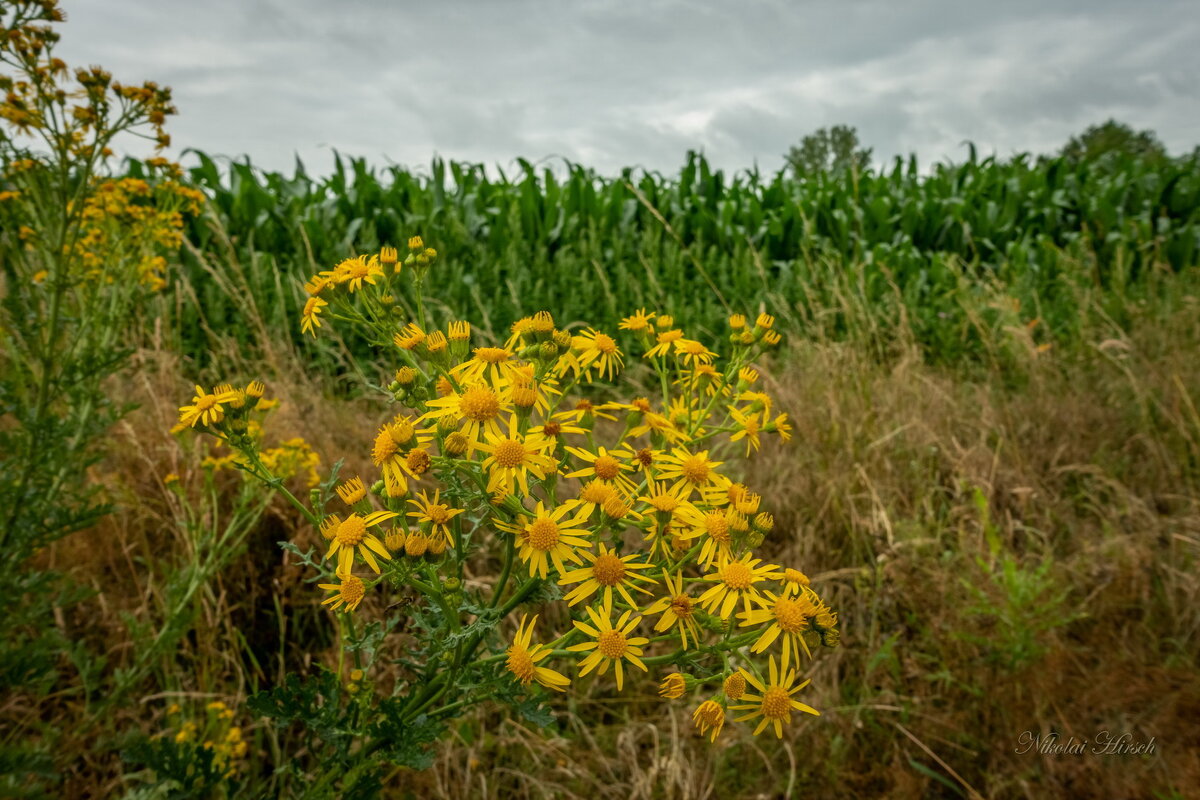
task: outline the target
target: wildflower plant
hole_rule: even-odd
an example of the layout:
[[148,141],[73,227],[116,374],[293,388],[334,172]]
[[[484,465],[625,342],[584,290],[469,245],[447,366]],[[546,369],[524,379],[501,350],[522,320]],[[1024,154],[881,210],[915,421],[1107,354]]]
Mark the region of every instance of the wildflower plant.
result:
[[[174,110],[169,89],[148,81],[140,86],[121,84],[99,66],[72,71],[55,53],[64,16],[55,0],[0,0],[0,578],[15,599],[0,621],[0,657],[7,687],[33,694],[28,701],[36,707],[38,694],[65,689],[60,667],[68,657],[81,675],[99,669],[99,661],[55,625],[54,616],[84,596],[53,573],[30,566],[34,555],[51,542],[93,524],[109,509],[90,468],[103,456],[102,437],[129,407],[106,393],[105,382],[126,365],[146,301],[166,281],[168,253],[179,245],[184,215],[198,211],[201,194],[179,183],[179,167],[160,157],[150,158],[141,178],[113,179],[109,166],[117,137],[142,136],[160,149],[170,142],[162,126]],[[14,723],[0,757],[5,764],[42,764],[59,733],[32,716],[33,724]],[[53,769],[38,767],[10,782],[0,776],[0,792],[35,793],[32,783],[54,780]],[[87,691],[89,711],[98,716],[102,704],[119,702],[116,691],[97,692]]]
[[[380,757],[419,767],[429,761],[423,745],[437,738],[445,721],[486,700],[509,703],[531,719],[549,720],[542,704],[593,680],[616,690],[656,691],[670,702],[691,696],[698,729],[715,740],[730,713],[779,736],[802,715],[819,712],[798,698],[803,671],[816,648],[838,644],[837,615],[814,591],[802,571],[754,555],[775,526],[764,499],[738,480],[732,458],[756,454],[768,439],[790,440],[791,425],[762,386],[757,363],[781,342],[773,317],[733,315],[722,341],[694,340],[666,314],[639,310],[623,320],[618,331],[566,330],[544,309],[515,323],[505,342],[475,342],[468,322],[430,320],[423,288],[436,271],[437,253],[414,236],[403,259],[393,247],[346,260],[310,278],[300,327],[314,336],[332,323],[358,326],[395,370],[381,390],[394,406],[362,450],[374,468],[366,475],[332,476],[303,503],[285,490],[246,434],[259,402],[247,389],[201,389],[180,411],[180,425],[213,434],[239,453],[243,469],[281,490],[306,515],[321,545],[306,550],[284,543],[308,569],[344,634],[338,675],[348,666],[381,680],[360,682],[355,696],[319,699],[296,684],[266,694],[259,710],[286,719],[302,718],[306,709],[353,708],[357,743],[338,743],[349,773]],[[620,378],[631,358],[644,360],[655,380],[648,394]],[[402,637],[405,656],[394,666],[377,658],[388,635]]]

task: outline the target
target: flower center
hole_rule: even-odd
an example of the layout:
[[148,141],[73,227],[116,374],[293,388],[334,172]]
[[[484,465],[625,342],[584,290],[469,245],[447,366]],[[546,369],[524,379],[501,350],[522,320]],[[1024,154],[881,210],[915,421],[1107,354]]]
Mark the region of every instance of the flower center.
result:
[[447,505],[438,503],[440,504],[430,504],[426,510],[426,516],[435,524],[444,524],[449,521],[450,517],[449,513],[449,509]]
[[378,466],[394,456],[399,448],[393,439],[390,431],[385,429],[378,435],[374,444],[372,456],[374,464]]
[[723,688],[726,695],[730,700],[736,700],[741,698],[745,691],[746,687],[746,681],[743,675],[739,672],[735,672],[725,679]]
[[507,669],[524,684],[529,684],[535,676],[535,665],[527,650],[523,648],[513,647],[508,650]]
[[683,344],[683,348],[684,352],[690,355],[699,355],[707,352],[706,347],[699,341],[690,340]]
[[615,491],[612,487],[597,480],[587,482],[581,491],[579,499],[584,502],[602,505],[611,497],[615,496]]
[[805,586],[809,585],[810,581],[806,575],[800,571],[792,568],[785,569],[784,578],[786,582]]
[[708,480],[711,471],[709,465],[706,455],[693,455],[682,460],[680,467],[682,475],[690,482],[694,484],[699,484]]
[[202,411],[206,411],[217,405],[217,397],[214,395],[203,395],[205,396],[198,397],[195,403],[197,410]]
[[391,438],[394,440],[397,446],[402,446],[410,441],[416,432],[411,421],[403,418],[394,422],[390,427]]
[[624,562],[617,556],[610,553],[606,553],[597,557],[593,565],[593,574],[598,583],[604,586],[614,586],[620,583],[625,576],[626,570]]
[[594,463],[594,471],[597,477],[604,480],[611,480],[617,477],[620,471],[620,466],[618,461],[613,457],[606,455],[598,456]]
[[647,398],[643,397],[638,397],[632,401],[631,406],[636,410],[643,413],[651,411],[651,405]]
[[635,455],[636,461],[644,468],[650,467],[653,463],[653,451],[649,448],[644,448],[637,451]]
[[660,512],[670,513],[677,509],[679,505],[679,499],[672,494],[659,494],[650,496],[647,500],[648,503]]
[[560,536],[558,526],[553,520],[546,518],[537,518],[528,526],[528,542],[531,547],[538,550],[548,551],[558,544]]
[[786,690],[778,686],[771,686],[766,691],[761,702],[761,710],[764,717],[773,720],[790,720],[791,708],[791,700]]
[[625,652],[627,647],[625,635],[617,630],[601,631],[597,639],[599,652],[604,656],[611,659],[620,659]]
[[460,399],[460,411],[465,417],[478,422],[487,421],[497,416],[500,410],[499,398],[492,390],[486,387],[473,387],[465,391]]
[[357,514],[352,514],[340,524],[335,534],[336,541],[342,546],[354,547],[362,541],[366,533],[366,527],[362,517]]
[[625,517],[631,510],[628,504],[625,503],[620,496],[615,493],[605,501],[603,505],[603,510],[605,514],[614,519],[620,519]]
[[484,362],[494,364],[504,362],[509,358],[510,354],[506,349],[490,347],[478,348],[474,351],[476,358]]
[[414,449],[407,454],[406,461],[408,468],[414,473],[420,475],[426,473],[429,469],[431,465],[431,458],[429,453],[422,449]]
[[719,543],[724,544],[728,544],[730,540],[729,533],[729,524],[725,515],[719,512],[709,512],[705,518],[705,529],[710,538]]
[[740,590],[744,590],[750,587],[753,575],[752,571],[746,564],[739,562],[735,562],[727,565],[722,572],[722,579],[726,586],[732,589]]
[[506,439],[496,444],[493,456],[499,465],[510,468],[519,466],[525,461],[526,453],[523,442],[513,439]]
[[352,605],[356,603],[364,596],[365,590],[363,582],[357,577],[353,575],[347,575],[342,579],[339,591],[341,599],[348,604]]
[[807,616],[802,604],[785,597],[780,597],[776,601],[773,609],[773,613],[780,627],[785,631],[791,633],[797,633],[807,628]]
[[615,340],[606,334],[598,333],[594,338],[594,345],[596,349],[605,354],[611,354],[617,352],[617,346]]
[[691,617],[693,613],[693,603],[690,597],[684,595],[680,595],[673,598],[671,604],[672,611],[681,619],[687,619]]
[[542,426],[542,432],[545,437],[557,437],[561,432],[561,426],[559,422],[549,421]]

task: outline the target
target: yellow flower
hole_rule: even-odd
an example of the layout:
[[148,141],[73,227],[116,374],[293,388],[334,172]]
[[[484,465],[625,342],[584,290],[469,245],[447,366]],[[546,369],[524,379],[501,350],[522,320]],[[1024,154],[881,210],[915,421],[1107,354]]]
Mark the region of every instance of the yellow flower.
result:
[[[677,341],[683,338],[684,334],[682,330],[676,329],[671,329],[657,334],[656,341],[656,345],[648,350],[643,357],[648,358],[668,355],[673,348],[672,345]],[[660,317],[658,321],[660,324],[665,317]]]
[[413,350],[423,344],[426,338],[425,332],[418,326],[414,323],[409,323],[404,330],[398,333],[393,336],[393,342],[401,349],[409,351]]
[[520,544],[519,557],[529,565],[530,576],[548,577],[549,561],[553,564],[560,575],[566,571],[565,562],[582,563],[576,548],[591,548],[590,532],[577,526],[586,521],[586,515],[567,516],[577,505],[570,501],[547,512],[543,501],[538,501],[536,510],[531,520],[523,514],[516,523],[496,522],[498,528],[518,535]]
[[764,427],[767,432],[777,432],[784,442],[789,442],[792,437],[792,425],[788,422],[788,414],[784,413],[777,416],[774,420]]
[[651,321],[656,316],[655,312],[646,313],[645,309],[640,309],[629,317],[623,318],[619,325],[619,329],[640,332],[649,330]]
[[729,618],[740,598],[747,613],[751,610],[751,601],[760,598],[760,591],[753,585],[762,581],[778,578],[777,567],[769,564],[759,567],[760,559],[753,559],[751,553],[745,553],[739,561],[724,560],[719,564],[715,573],[705,576],[704,580],[715,584],[700,596],[698,603],[707,611],[717,614],[723,619]]
[[738,615],[742,620],[741,627],[771,623],[751,648],[752,653],[765,651],[782,633],[783,637],[783,654],[785,662],[789,660],[793,651],[798,661],[801,648],[811,659],[811,652],[802,635],[811,628],[810,621],[817,613],[818,607],[805,593],[794,598],[784,594],[778,596],[768,591],[765,596],[757,599],[761,607]]
[[511,402],[508,390],[504,388],[493,388],[483,384],[464,385],[461,391],[455,391],[445,397],[429,401],[426,406],[431,409],[422,419],[441,419],[447,417],[463,424],[461,430],[471,443],[469,452],[473,452],[483,432],[498,437],[502,434],[498,419],[501,413],[508,412]]
[[757,451],[760,445],[759,433],[762,427],[758,413],[738,409],[730,405],[729,411],[737,430],[730,435],[730,441],[735,442],[745,438],[746,446],[746,455],[749,456],[752,450]]
[[709,459],[707,450],[696,453],[692,453],[682,448],[674,448],[671,454],[663,457],[661,461],[662,466],[658,475],[659,480],[675,480],[674,488],[685,487],[687,497],[696,489],[703,491],[712,488],[723,488],[730,483],[729,479],[719,474],[715,469],[725,462],[716,462]]
[[407,474],[413,474],[403,452],[405,448],[411,448],[425,443],[429,440],[425,431],[419,431],[412,420],[403,416],[398,416],[393,421],[382,426],[377,435],[372,448],[372,461],[381,471],[388,489],[389,496],[396,497],[404,495],[408,490]]
[[408,512],[407,516],[416,518],[418,522],[430,525],[430,531],[433,535],[442,534],[449,545],[453,547],[453,537],[448,524],[455,516],[464,513],[465,509],[456,509],[440,501],[440,489],[436,489],[432,500],[428,497],[426,492],[422,491],[415,499],[411,499],[407,502],[417,507],[416,511]]
[[714,742],[722,729],[725,721],[725,713],[721,705],[712,700],[706,700],[693,713],[693,721],[702,735],[709,734],[710,742]]
[[673,341],[675,355],[686,365],[694,367],[703,364],[711,364],[717,353],[710,351],[701,342],[684,338]]
[[646,615],[658,613],[663,614],[653,629],[658,633],[662,633],[677,625],[682,647],[687,650],[689,633],[693,642],[699,642],[700,634],[695,617],[696,602],[683,590],[682,576],[678,575],[673,577],[663,570],[663,582],[667,589],[667,594],[650,605],[645,611]]
[[729,510],[711,509],[702,513],[698,512],[686,518],[686,522],[691,526],[689,531],[683,535],[685,539],[690,540],[701,536],[705,537],[698,559],[699,563],[708,569],[715,561],[732,557],[731,519]]
[[488,471],[487,491],[492,494],[512,494],[514,480],[524,496],[529,496],[528,477],[530,473],[540,481],[556,471],[556,462],[545,453],[554,447],[554,442],[536,434],[521,435],[518,431],[516,415],[509,418],[507,435],[487,433],[485,443],[479,445],[478,449],[490,455],[482,463],[482,467]]
[[331,596],[325,599],[322,604],[330,605],[333,610],[337,610],[344,605],[347,611],[355,611],[365,595],[365,586],[362,580],[352,574],[339,571],[338,576],[341,582],[337,584],[319,584],[319,588],[335,592]]
[[563,573],[557,584],[561,586],[580,583],[563,598],[572,606],[590,597],[603,588],[602,597],[604,605],[611,607],[614,587],[629,605],[634,607],[638,605],[627,589],[632,588],[645,594],[650,592],[632,582],[640,580],[654,583],[654,579],[639,575],[632,571],[652,568],[651,563],[635,562],[640,554],[634,553],[621,558],[615,551],[611,551],[601,542],[598,555],[587,552],[581,553],[592,565]]
[[336,487],[337,494],[346,505],[352,506],[365,498],[366,494],[366,489],[360,477],[355,477]]
[[589,465],[564,475],[568,478],[585,477],[597,479],[612,483],[628,495],[632,495],[636,488],[632,480],[625,473],[632,471],[631,461],[634,453],[621,449],[610,451],[601,446],[593,453],[581,448],[567,446],[566,451]]
[[531,645],[532,632],[537,620],[537,616],[527,623],[527,615],[523,615],[520,625],[507,652],[506,669],[515,676],[522,686],[528,686],[535,681],[539,684],[554,691],[563,692],[570,682],[568,678],[560,673],[549,668],[537,666],[537,663],[552,655],[552,650],[541,644]]
[[509,349],[493,347],[483,347],[474,349],[474,357],[450,369],[451,374],[461,383],[487,382],[494,387],[510,382],[511,378],[518,366],[513,360],[514,355]]
[[775,658],[771,655],[769,663],[769,681],[765,684],[753,675],[745,674],[748,680],[762,695],[746,694],[742,699],[750,702],[731,706],[731,710],[749,710],[748,714],[735,718],[739,722],[761,716],[762,720],[753,733],[758,736],[769,724],[774,727],[777,738],[782,738],[783,724],[790,723],[793,710],[818,715],[819,711],[792,698],[794,694],[809,684],[809,679],[795,685],[796,671],[788,669],[788,658],[784,658],[781,670]]
[[357,513],[350,514],[333,532],[331,539],[331,547],[326,554],[326,559],[338,554],[338,572],[350,573],[353,563],[354,553],[357,548],[365,562],[377,573],[381,572],[372,552],[389,561],[391,557],[384,543],[367,530],[371,527],[400,515],[395,512],[379,511],[363,516]]
[[571,344],[573,350],[578,351],[577,366],[576,372],[581,370],[588,374],[590,381],[590,372],[594,367],[600,377],[612,379],[623,364],[622,355],[614,339],[610,336],[590,328],[583,334],[572,337]]
[[349,291],[353,292],[361,288],[364,282],[375,286],[375,279],[385,276],[381,268],[378,256],[371,256],[369,260],[364,254],[353,258],[347,259],[337,268],[345,278],[338,281],[347,283]]
[[306,302],[302,313],[301,328],[301,333],[308,333],[315,337],[316,336],[315,329],[321,327],[321,322],[318,315],[322,313],[322,309],[329,305],[326,301],[317,296],[313,295],[308,298]]
[[575,620],[572,625],[595,640],[568,647],[569,651],[580,652],[592,651],[579,664],[581,677],[598,668],[599,675],[605,674],[610,665],[614,666],[618,691],[623,689],[623,661],[627,661],[644,671],[649,671],[640,658],[643,652],[641,645],[649,643],[649,638],[629,636],[641,622],[641,616],[631,618],[632,611],[625,611],[614,626],[611,621],[612,606],[605,605],[600,614],[591,606],[585,608],[592,625]]
[[791,568],[785,568],[783,578],[783,593],[787,595],[800,594],[810,585],[810,579],[802,571]]
[[686,690],[686,678],[680,673],[674,672],[667,675],[660,684],[659,695],[665,699],[677,699],[682,696]]
[[581,507],[586,509],[589,517],[593,514],[596,508],[602,508],[611,498],[621,498],[619,491],[609,483],[598,479],[594,479],[589,481],[581,487],[578,502]]
[[206,426],[218,424],[224,417],[224,409],[222,404],[229,404],[237,399],[238,393],[231,390],[209,394],[200,386],[196,385],[192,404],[181,407],[179,419],[180,423],[189,427],[195,427],[198,423]]

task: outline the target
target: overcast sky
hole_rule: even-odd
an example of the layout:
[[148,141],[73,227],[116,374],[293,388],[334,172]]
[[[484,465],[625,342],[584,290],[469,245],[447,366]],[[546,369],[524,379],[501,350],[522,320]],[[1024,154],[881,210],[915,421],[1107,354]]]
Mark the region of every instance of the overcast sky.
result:
[[99,63],[127,82],[152,79],[172,86],[180,115],[169,122],[175,155],[186,146],[228,156],[248,154],[256,165],[290,170],[295,153],[316,173],[328,169],[332,150],[423,168],[435,154],[508,167],[515,158],[565,157],[610,173],[627,164],[674,172],[689,148],[700,149],[720,167],[777,169],[788,146],[820,126],[852,124],[878,160],[915,151],[923,162],[962,158],[969,139],[985,154],[1056,151],[1068,136],[1111,116],[1156,131],[1173,153],[1200,143],[1200,7],[1194,0],[1053,2],[940,0],[805,2],[685,2],[681,0],[515,0],[511,2],[332,0],[62,0],[68,16],[58,54],[74,65]]

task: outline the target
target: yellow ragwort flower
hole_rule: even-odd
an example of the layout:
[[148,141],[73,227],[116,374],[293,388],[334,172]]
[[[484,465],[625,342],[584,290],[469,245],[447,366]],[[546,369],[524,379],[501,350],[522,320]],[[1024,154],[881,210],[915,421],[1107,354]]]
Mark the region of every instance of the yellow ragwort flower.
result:
[[417,507],[417,511],[409,512],[406,516],[416,518],[418,523],[430,525],[430,534],[436,536],[440,533],[449,546],[453,546],[453,536],[449,527],[449,522],[456,516],[465,512],[465,509],[453,508],[447,504],[440,502],[440,489],[436,489],[432,501],[425,491],[420,492],[416,499],[411,499],[407,502]]
[[201,386],[196,385],[192,404],[180,408],[179,423],[188,427],[194,427],[198,424],[207,426],[216,424],[225,418],[223,404],[229,404],[235,401],[239,395],[230,388],[226,390],[209,394]]
[[710,742],[714,742],[721,731],[725,721],[725,712],[721,705],[713,700],[706,700],[693,713],[693,721],[701,735],[709,734]]
[[578,526],[586,521],[586,515],[577,514],[567,517],[578,506],[572,500],[548,511],[539,499],[531,520],[523,514],[516,523],[496,522],[497,527],[518,536],[520,545],[519,556],[529,567],[530,575],[546,579],[551,561],[560,575],[566,571],[565,562],[582,563],[576,548],[587,549],[591,548],[590,532]]
[[600,542],[598,555],[586,551],[581,554],[592,564],[564,573],[558,582],[560,586],[580,583],[564,597],[569,606],[573,606],[602,590],[603,605],[611,606],[614,588],[629,605],[634,607],[638,605],[629,592],[630,588],[646,594],[651,592],[637,585],[633,581],[647,581],[654,583],[654,579],[636,574],[636,570],[650,569],[653,564],[637,561],[639,554],[635,553],[622,557]]
[[570,682],[568,678],[557,671],[544,667],[537,666],[537,663],[552,655],[552,650],[542,644],[531,645],[532,632],[537,620],[537,616],[527,623],[527,614],[523,616],[512,643],[507,652],[506,669],[513,674],[521,685],[527,687],[534,681],[541,685],[554,691],[563,692]]
[[318,584],[319,588],[335,592],[331,596],[322,601],[322,604],[330,605],[332,610],[337,610],[344,605],[347,611],[355,611],[365,595],[365,586],[362,580],[351,574],[338,571],[338,576],[341,582],[337,584]]
[[353,512],[333,531],[330,548],[326,555],[326,559],[338,555],[338,571],[349,573],[352,567],[356,548],[365,562],[378,574],[380,570],[374,554],[390,560],[391,556],[384,543],[367,530],[371,527],[400,515],[395,512],[385,511],[378,511],[364,516]]
[[610,665],[614,666],[618,691],[623,689],[623,660],[645,671],[649,670],[639,657],[643,654],[642,646],[650,641],[645,637],[630,637],[641,621],[641,616],[632,617],[632,611],[625,611],[614,626],[611,621],[612,606],[605,605],[599,613],[592,607],[585,608],[592,625],[573,620],[573,625],[594,640],[569,647],[569,651],[580,652],[592,651],[579,664],[581,677],[596,669],[602,675],[606,673]]
[[731,710],[748,710],[746,714],[735,719],[740,722],[761,716],[762,720],[753,733],[758,736],[769,724],[774,727],[777,738],[782,738],[783,725],[790,722],[794,710],[819,716],[819,711],[792,698],[794,694],[809,684],[809,679],[795,685],[796,671],[788,668],[788,659],[784,658],[781,669],[772,654],[769,663],[769,680],[765,684],[753,675],[745,673],[748,680],[761,694],[746,694],[742,698],[746,703],[730,706]]
[[704,579],[715,584],[700,596],[698,603],[706,610],[718,615],[723,619],[728,619],[740,599],[746,612],[751,612],[751,602],[760,598],[761,594],[754,584],[779,577],[776,566],[769,564],[757,566],[762,560],[752,558],[749,552],[736,561],[725,560],[719,563],[717,570],[713,573],[705,576]]
[[663,582],[667,590],[666,595],[658,599],[645,610],[646,615],[659,613],[662,615],[654,627],[655,633],[664,633],[677,625],[682,648],[688,649],[689,634],[692,642],[698,643],[700,636],[699,628],[695,617],[696,603],[686,592],[683,587],[683,580],[681,575],[672,576],[664,569],[663,574]]

